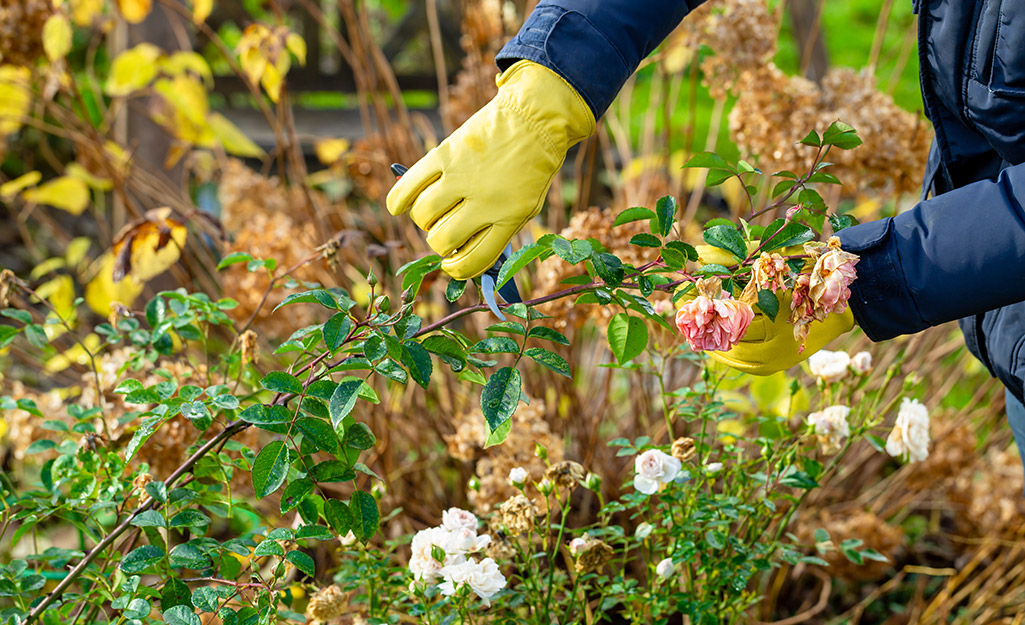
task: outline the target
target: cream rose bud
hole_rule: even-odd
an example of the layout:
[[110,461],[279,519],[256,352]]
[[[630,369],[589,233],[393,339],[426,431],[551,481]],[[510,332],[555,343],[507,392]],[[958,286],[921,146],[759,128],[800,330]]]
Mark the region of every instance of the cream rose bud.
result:
[[929,426],[930,420],[927,408],[915,399],[903,398],[894,427],[887,439],[885,449],[888,454],[895,457],[906,456],[909,462],[917,462],[925,460],[929,454],[928,448],[930,440]]
[[478,526],[478,519],[473,513],[456,507],[452,507],[443,513],[442,520],[442,526],[450,531],[456,531],[463,528],[471,530],[476,533]]
[[512,485],[518,487],[526,483],[529,476],[528,472],[522,467],[514,467],[510,472],[508,478]]
[[339,538],[340,543],[344,546],[349,546],[354,545],[357,539],[351,529],[346,535]]
[[569,550],[572,556],[577,557],[583,552],[587,545],[587,542],[584,538],[578,537],[572,540],[569,545]]
[[651,534],[654,529],[653,525],[649,523],[644,522],[637,526],[636,530],[634,535],[636,539],[642,540],[646,539]]
[[868,373],[872,367],[872,357],[870,353],[866,351],[861,351],[850,358],[850,366],[851,370],[860,375]]
[[635,469],[634,488],[638,491],[645,494],[653,494],[664,484],[671,482],[681,470],[682,464],[679,460],[657,449],[650,449],[637,456],[635,460]]
[[656,567],[656,573],[659,578],[664,580],[670,578],[675,573],[675,567],[671,558],[665,558],[658,563]]
[[848,354],[840,351],[836,352],[821,350],[808,358],[808,362],[811,372],[816,376],[822,379],[827,383],[836,382],[846,377],[851,360]]
[[716,474],[722,470],[723,466],[722,462],[713,462],[705,465],[705,469],[707,473],[712,474]]

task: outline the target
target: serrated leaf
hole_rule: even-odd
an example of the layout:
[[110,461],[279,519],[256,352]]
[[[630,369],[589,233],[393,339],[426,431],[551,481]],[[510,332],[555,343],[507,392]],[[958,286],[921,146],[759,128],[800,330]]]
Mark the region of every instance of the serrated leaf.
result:
[[171,528],[182,527],[204,527],[210,525],[211,519],[201,512],[197,510],[186,509],[178,513],[170,519],[169,524]]
[[489,378],[482,391],[481,404],[483,414],[489,426],[489,430],[493,431],[510,418],[515,411],[520,398],[521,386],[521,378],[519,372],[511,367],[503,367],[497,371]]
[[283,483],[287,474],[288,466],[288,451],[283,441],[277,440],[269,443],[262,449],[255,459],[251,473],[254,490],[258,498],[263,498],[276,491]]
[[314,481],[320,483],[331,483],[351,481],[356,477],[354,470],[347,464],[340,460],[328,460],[314,465],[310,470],[310,478]]
[[515,251],[503,264],[496,280],[496,289],[500,288],[514,275],[533,260],[551,250],[550,243],[544,244],[539,241],[522,247]]
[[120,563],[119,568],[126,573],[131,574],[140,573],[155,564],[161,561],[164,557],[164,551],[157,547],[152,545],[144,545],[137,548],[125,556]]
[[285,559],[294,565],[300,571],[312,578],[315,574],[315,564],[313,558],[309,555],[303,552],[296,550],[292,550],[285,555]]
[[456,280],[450,280],[446,288],[446,299],[450,302],[455,302],[462,296],[465,290],[467,282],[462,280]]
[[284,548],[275,540],[269,538],[260,542],[255,548],[252,554],[257,557],[278,556],[284,556]]
[[146,510],[139,514],[131,521],[131,525],[138,527],[165,527],[165,520],[163,516],[160,512],[153,510]]
[[289,393],[298,395],[302,393],[302,384],[298,379],[291,375],[282,371],[272,371],[261,379],[260,383],[262,387],[270,391],[278,393]]
[[628,362],[642,353],[647,344],[648,338],[648,331],[646,326],[640,318],[630,316],[624,313],[619,313],[610,320],[607,330],[607,336],[610,347],[618,362],[622,364]]
[[779,301],[775,293],[768,289],[760,289],[758,292],[758,307],[770,320],[774,322],[779,311]]
[[828,219],[831,227],[834,233],[838,232],[846,228],[857,225],[857,221],[852,215],[829,215]]
[[802,224],[790,222],[785,225],[768,240],[764,244],[762,248],[762,252],[769,252],[778,249],[791,246],[800,245],[815,238],[815,232],[810,228]]
[[300,417],[296,422],[296,427],[304,436],[311,443],[322,451],[333,453],[338,452],[338,438],[333,427],[322,419],[311,417]]
[[569,241],[561,237],[556,237],[551,242],[551,249],[562,259],[572,264],[577,264],[589,258],[593,250],[590,242],[583,240],[579,240]]
[[725,250],[739,260],[745,259],[747,255],[747,247],[740,232],[734,226],[718,225],[707,229],[703,233],[703,240],[710,245]]
[[572,378],[570,366],[561,356],[543,348],[532,347],[525,350],[524,354],[543,366],[559,374]]
[[220,598],[212,586],[200,586],[193,591],[191,599],[193,606],[197,609],[207,612],[214,612],[219,608]]
[[661,247],[662,243],[660,239],[652,234],[644,233],[640,233],[633,236],[630,240],[629,244],[641,247],[656,248]]
[[519,345],[514,339],[507,337],[490,337],[477,342],[468,350],[472,353],[494,354],[499,353],[519,353],[520,349]]
[[364,384],[363,380],[353,377],[345,377],[336,387],[331,397],[329,404],[329,413],[333,427],[337,430],[340,426],[344,418],[352,411],[358,398],[360,389]]
[[567,337],[561,333],[553,329],[543,326],[534,326],[536,327],[531,327],[528,333],[528,338],[534,338],[551,341],[561,345],[568,346],[570,343]]
[[341,501],[329,499],[324,502],[324,513],[326,521],[333,531],[339,536],[345,536],[352,528],[352,516],[349,507]]
[[194,544],[190,542],[177,545],[169,552],[170,565],[175,568],[201,569],[209,565],[209,558]]
[[665,195],[656,202],[656,211],[658,227],[658,232],[664,237],[669,235],[672,231],[673,226],[675,222],[675,217],[678,207],[676,198],[669,195]]
[[177,605],[161,613],[164,620],[168,625],[203,625],[200,619],[194,612],[193,608],[182,605]]
[[289,483],[285,488],[282,494],[280,502],[280,510],[283,515],[294,509],[312,493],[314,489],[314,482],[308,478],[300,478]]
[[419,385],[425,389],[427,388],[433,371],[433,363],[431,359],[430,354],[422,345],[414,341],[406,341],[402,346],[402,350],[401,361],[406,367],[413,378]]
[[352,327],[352,323],[347,313],[340,312],[333,315],[324,325],[322,331],[325,343],[329,350],[334,351],[340,347],[348,336]]
[[380,519],[377,503],[371,494],[357,490],[353,494],[349,506],[352,519],[352,532],[360,541],[366,544],[378,529]]
[[511,431],[511,418],[500,425],[500,426],[489,432],[484,445],[484,449],[504,443]]
[[367,425],[363,423],[355,423],[345,431],[344,445],[355,449],[364,450],[371,449],[376,442],[376,438],[373,433]]

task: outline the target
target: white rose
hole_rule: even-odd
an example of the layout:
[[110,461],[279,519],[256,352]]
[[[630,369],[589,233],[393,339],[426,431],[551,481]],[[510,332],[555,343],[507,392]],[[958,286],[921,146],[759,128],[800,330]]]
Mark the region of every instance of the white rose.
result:
[[[415,579],[430,582],[437,578],[441,570],[445,566],[461,563],[465,560],[465,554],[455,548],[451,537],[453,533],[442,527],[435,527],[419,531],[413,538],[411,546],[412,553],[408,567]],[[444,562],[438,562],[434,557],[434,546],[445,552]]]
[[900,456],[906,456],[909,462],[917,462],[925,460],[929,454],[928,446],[930,441],[929,426],[929,416],[927,408],[916,399],[903,398],[894,427],[887,440],[885,448],[888,454],[895,457]]
[[587,546],[587,541],[583,538],[579,537],[574,539],[570,542],[569,547],[570,554],[575,557],[580,555]]
[[870,353],[865,350],[854,355],[850,360],[850,366],[851,370],[860,375],[867,373],[872,369],[872,357]]
[[839,381],[847,375],[849,366],[851,362],[849,355],[845,352],[834,352],[822,350],[807,358],[811,373],[829,383]]
[[723,466],[722,462],[713,462],[705,465],[705,470],[710,474],[715,474],[722,470]]
[[674,564],[671,558],[665,558],[658,563],[656,567],[656,574],[661,579],[668,579],[674,574],[675,570]]
[[345,535],[339,538],[340,542],[343,546],[350,546],[354,544],[357,540],[355,536],[351,530]]
[[473,592],[484,601],[485,605],[490,605],[490,600],[494,595],[505,587],[507,582],[493,559],[487,558],[478,563],[470,560],[454,565],[444,567],[440,573],[444,580],[438,587],[445,596],[452,596],[461,585],[468,585]]
[[445,544],[441,546],[447,553],[462,554],[479,551],[491,543],[491,537],[488,535],[477,535],[476,531],[464,527],[455,531],[450,531],[448,536],[445,539]]
[[656,492],[662,484],[666,484],[674,480],[681,469],[682,465],[681,461],[657,449],[650,449],[637,456],[635,460],[635,469],[634,488],[639,492],[650,495]]
[[834,405],[817,412],[811,413],[806,420],[813,428],[824,453],[834,453],[840,449],[844,439],[850,435],[848,420],[850,408],[842,405]]
[[643,522],[637,526],[634,536],[639,539],[642,540],[646,539],[651,534],[654,529],[653,525],[649,523]]
[[456,507],[452,507],[444,512],[442,518],[442,527],[451,531],[455,531],[464,528],[469,529],[476,533],[478,526],[478,519],[473,513]]
[[522,467],[514,467],[510,472],[508,478],[511,484],[518,487],[523,485],[527,480],[529,476],[527,471]]

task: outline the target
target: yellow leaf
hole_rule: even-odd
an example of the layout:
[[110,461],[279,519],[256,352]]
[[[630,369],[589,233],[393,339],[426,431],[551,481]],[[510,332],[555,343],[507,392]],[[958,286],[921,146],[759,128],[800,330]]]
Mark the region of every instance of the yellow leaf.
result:
[[43,261],[31,269],[30,275],[33,280],[37,280],[41,277],[66,266],[66,262],[64,258],[58,257],[54,257]]
[[[73,346],[63,352],[52,357],[45,364],[45,368],[47,372],[52,374],[62,371],[73,364],[77,364],[83,366],[89,365],[89,355],[80,343],[76,342]],[[99,350],[101,343],[100,337],[94,333],[86,336],[82,342],[90,352],[95,353]]]
[[95,176],[77,162],[73,162],[66,165],[65,173],[84,182],[89,186],[102,191],[110,191],[113,187],[112,182],[108,179]]
[[255,83],[260,81],[268,63],[267,59],[263,55],[259,47],[247,48],[240,52],[239,62],[243,70],[251,82]]
[[111,312],[113,303],[118,302],[130,307],[143,291],[143,285],[138,282],[130,275],[115,283],[113,279],[113,271],[115,259],[113,254],[108,251],[94,264],[99,268],[94,278],[87,283],[85,291],[86,304],[97,314],[107,318]]
[[36,293],[41,297],[46,299],[53,307],[58,315],[66,321],[71,320],[75,314],[74,301],[75,296],[74,283],[70,275],[61,275],[44,283],[36,289]]
[[42,174],[38,171],[32,171],[0,185],[0,197],[9,202],[13,197],[26,188],[36,185],[42,179]]
[[158,79],[154,85],[154,89],[181,114],[193,124],[200,127],[206,125],[206,119],[209,109],[209,103],[207,93],[202,84],[184,74],[168,79],[164,78]]
[[260,81],[271,100],[276,103],[279,101],[281,88],[290,65],[290,61],[288,55],[281,55],[276,65],[267,64]]
[[219,113],[214,113],[209,116],[208,124],[213,133],[220,142],[224,150],[233,155],[252,158],[263,158],[265,154],[264,150],[243,133],[238,127],[227,118]]
[[21,196],[27,201],[51,206],[79,216],[88,206],[90,199],[90,194],[87,185],[80,179],[68,176],[61,176],[33,189],[26,190]]
[[298,34],[293,32],[286,35],[286,47],[299,61],[302,66],[305,66],[306,62],[307,49],[305,40]]
[[32,72],[29,68],[10,65],[0,65],[0,135],[6,135],[16,132],[22,125],[22,119],[28,115],[32,97],[29,87]]
[[200,24],[206,21],[212,11],[213,5],[213,0],[193,0],[193,20],[195,24]]
[[69,267],[76,267],[81,263],[91,246],[92,242],[89,237],[77,237],[70,242],[66,248],[65,253],[65,261]]
[[331,165],[339,161],[345,153],[349,150],[350,144],[348,140],[344,139],[323,139],[315,142],[314,147],[315,153],[320,162],[326,165]]
[[162,61],[160,65],[164,72],[172,76],[176,76],[187,72],[191,72],[202,78],[209,85],[213,85],[213,74],[207,62],[200,54],[190,51],[181,51],[174,53]]
[[181,250],[186,241],[187,231],[183,224],[170,217],[170,209],[163,208],[149,211],[144,219],[129,225],[117,236],[113,250],[115,257],[113,279],[121,274],[143,283],[170,268],[180,258]]
[[146,86],[156,77],[158,70],[156,62],[161,55],[161,50],[152,44],[142,43],[119,54],[112,62],[109,75],[104,89],[107,94],[114,97],[126,96]]
[[72,14],[72,19],[75,25],[82,27],[90,26],[98,15],[102,13],[104,0],[71,0],[70,3]]
[[104,151],[110,160],[108,164],[113,165],[119,176],[126,177],[130,163],[130,155],[120,145],[113,141],[107,141],[104,145]]
[[48,58],[52,61],[57,61],[64,58],[71,49],[73,33],[71,23],[67,16],[62,13],[55,13],[48,18],[44,24],[42,35],[43,47]]
[[118,7],[124,19],[130,23],[136,24],[141,22],[147,17],[151,10],[152,6],[152,0],[117,0]]

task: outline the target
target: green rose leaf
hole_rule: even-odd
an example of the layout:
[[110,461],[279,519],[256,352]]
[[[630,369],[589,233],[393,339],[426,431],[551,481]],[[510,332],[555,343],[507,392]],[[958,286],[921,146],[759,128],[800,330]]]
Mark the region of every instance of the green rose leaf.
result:
[[640,318],[630,316],[624,313],[619,313],[613,317],[608,326],[607,336],[610,347],[619,364],[628,362],[642,353],[648,343],[648,331],[646,326]]
[[503,367],[497,371],[489,378],[482,391],[481,400],[482,411],[490,430],[494,431],[499,426],[510,419],[518,404],[521,392],[521,378],[519,372],[511,367]]
[[349,506],[352,519],[352,530],[357,539],[366,544],[378,529],[380,519],[377,503],[370,493],[357,490],[353,493]]
[[258,498],[262,498],[276,491],[283,483],[287,474],[288,466],[288,451],[283,441],[277,440],[269,443],[261,450],[254,462],[251,474],[254,490]]
[[283,393],[302,394],[302,384],[297,378],[287,373],[280,371],[272,371],[262,378],[260,382],[261,386],[270,391],[278,393]]

